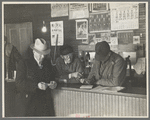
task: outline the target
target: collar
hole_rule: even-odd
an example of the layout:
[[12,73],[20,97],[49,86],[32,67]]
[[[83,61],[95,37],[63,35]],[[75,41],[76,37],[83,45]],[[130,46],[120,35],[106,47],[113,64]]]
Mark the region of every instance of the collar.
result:
[[104,63],[109,60],[109,59],[112,54],[111,50],[106,57],[104,61],[100,61],[103,63]]
[[42,68],[43,67],[42,63],[41,63],[34,57],[35,60],[40,68]]

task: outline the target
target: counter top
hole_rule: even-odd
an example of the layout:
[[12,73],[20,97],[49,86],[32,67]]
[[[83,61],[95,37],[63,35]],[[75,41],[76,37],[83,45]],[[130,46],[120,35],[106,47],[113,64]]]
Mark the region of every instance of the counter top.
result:
[[[93,86],[93,88],[91,89],[81,89],[79,88],[83,85],[81,84],[58,84],[57,89],[66,90],[74,91],[85,92],[98,93],[105,94],[109,94],[125,96],[134,97],[146,98],[146,90],[145,88],[133,87],[129,88],[125,88],[119,91],[113,91],[112,89],[112,92],[110,88],[110,90],[104,90],[98,89],[100,90],[95,90],[93,89],[97,87],[98,86]],[[114,86],[113,88],[115,88]]]

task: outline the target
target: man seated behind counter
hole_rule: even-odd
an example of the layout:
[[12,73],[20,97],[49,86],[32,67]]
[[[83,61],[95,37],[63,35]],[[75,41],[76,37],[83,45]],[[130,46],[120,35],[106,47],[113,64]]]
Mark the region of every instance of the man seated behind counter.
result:
[[102,41],[102,42],[97,43],[95,47],[95,53],[96,51],[95,60],[93,66],[89,75],[87,79],[85,79],[84,83],[90,84],[94,84],[104,86],[110,86],[114,87],[117,86],[121,86],[123,83],[125,79],[126,73],[126,64],[123,58],[119,55],[110,50],[110,46],[109,45],[106,41]]
[[59,76],[58,74],[59,80],[60,81],[64,80],[63,81],[63,82],[72,83],[81,83],[79,82],[79,78],[83,77],[82,76],[83,70],[82,64],[79,58],[76,57],[73,52],[73,48],[72,47],[68,45],[63,45],[65,46],[61,46],[60,49],[60,57],[57,58],[56,62],[56,66]]

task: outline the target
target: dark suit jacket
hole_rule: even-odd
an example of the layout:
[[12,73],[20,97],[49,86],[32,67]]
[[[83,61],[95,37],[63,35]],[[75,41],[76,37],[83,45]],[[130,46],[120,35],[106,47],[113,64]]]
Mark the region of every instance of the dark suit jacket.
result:
[[51,92],[50,88],[47,88],[45,91],[38,88],[38,83],[40,82],[44,82],[48,83],[55,80],[55,74],[53,71],[53,69],[50,61],[45,59],[43,62],[43,67],[44,68],[40,69],[37,63],[33,57],[32,58],[25,60],[20,60],[20,61],[17,67],[16,84],[17,91],[16,100],[16,116],[53,116],[54,114],[53,101],[51,97]]

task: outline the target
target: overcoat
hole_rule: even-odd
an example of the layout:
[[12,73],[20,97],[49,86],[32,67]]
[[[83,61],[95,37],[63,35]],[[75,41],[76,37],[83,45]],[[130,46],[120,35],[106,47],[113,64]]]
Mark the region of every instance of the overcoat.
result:
[[16,84],[17,92],[15,102],[15,116],[21,117],[28,116],[53,116],[55,115],[54,111],[53,100],[51,94],[51,90],[48,86],[46,90],[40,90],[38,87],[38,83],[40,82],[44,82],[48,83],[55,80],[55,74],[52,67],[51,62],[48,60],[44,59],[43,64],[42,63],[43,67],[44,68],[40,69],[37,63],[33,57],[29,58],[31,59],[24,60],[20,60],[20,61],[17,66]]

